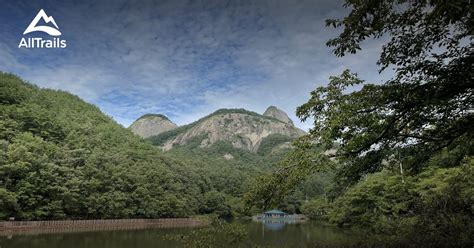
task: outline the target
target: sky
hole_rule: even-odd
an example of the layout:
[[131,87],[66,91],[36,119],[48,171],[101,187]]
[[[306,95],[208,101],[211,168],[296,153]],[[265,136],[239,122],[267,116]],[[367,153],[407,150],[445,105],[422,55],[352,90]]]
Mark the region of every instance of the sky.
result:
[[[328,39],[336,37],[341,30],[325,27],[325,20],[329,18],[341,18],[349,12],[341,1],[255,0],[251,1],[223,0],[207,0],[195,1],[173,0],[168,1],[156,0],[133,1],[111,0],[56,1],[0,0],[0,71],[13,73],[28,81],[41,87],[65,90],[95,105],[119,123],[126,127],[143,114],[152,113],[162,113],[179,125],[190,123],[221,108],[244,108],[262,114],[268,106],[273,105],[285,111],[298,127],[306,130],[312,126],[311,121],[301,123],[295,115],[296,108],[308,100],[311,92],[317,87],[326,85],[330,76],[339,74],[347,67],[368,82],[379,83],[390,76],[390,72],[379,74],[376,63],[384,40],[370,40],[363,43],[361,52],[340,58],[335,56],[326,44]],[[67,47],[62,49],[17,48],[22,37],[48,37],[48,34],[22,34],[41,8],[54,18],[62,34],[60,38],[67,41]]]

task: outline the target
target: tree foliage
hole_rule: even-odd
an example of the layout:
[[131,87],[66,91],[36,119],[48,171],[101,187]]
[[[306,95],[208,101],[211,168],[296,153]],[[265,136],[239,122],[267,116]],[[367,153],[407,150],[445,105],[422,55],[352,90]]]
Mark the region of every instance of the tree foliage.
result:
[[437,245],[444,244],[459,245],[468,244],[474,232],[474,226],[472,222],[474,198],[472,192],[474,185],[472,181],[474,169],[472,159],[464,161],[462,166],[454,168],[441,168],[432,166],[416,176],[408,176],[402,184],[401,177],[397,172],[386,170],[369,175],[366,180],[363,180],[334,200],[327,212],[327,217],[330,221],[339,225],[355,225],[368,226],[373,231],[387,235],[397,235],[406,240],[427,245]]
[[248,204],[263,208],[268,203],[274,203],[288,195],[309,175],[323,171],[331,171],[336,175],[325,196],[318,196],[302,206],[303,211],[312,217],[323,218],[340,225],[360,225],[388,235],[397,235],[408,240],[428,241],[424,245],[456,244],[461,245],[468,244],[473,234],[472,185],[474,118],[473,30],[472,3],[466,0],[456,1],[360,1],[346,0],[345,6],[351,9],[349,14],[341,20],[327,20],[326,25],[343,29],[341,34],[327,43],[338,57],[356,53],[365,39],[382,37],[388,41],[383,47],[378,63],[381,71],[389,68],[394,70],[393,78],[381,84],[366,83],[355,74],[346,69],[340,76],[331,76],[328,84],[313,91],[308,102],[297,108],[297,114],[303,121],[313,119],[314,125],[309,134],[301,139],[307,141],[295,145],[296,149],[283,161],[273,175],[261,177],[257,181],[260,186],[247,193]]
[[[335,55],[342,56],[347,52],[354,53],[360,48],[359,43],[368,38],[389,37],[390,41],[384,45],[379,62],[382,70],[388,67],[394,67],[395,77],[381,85],[367,84],[346,69],[339,77],[331,77],[328,85],[312,91],[310,100],[297,109],[297,115],[303,120],[314,117],[314,127],[311,131],[312,135],[329,149],[333,148],[336,140],[339,146],[338,154],[346,159],[349,165],[342,175],[350,182],[357,182],[361,175],[380,170],[383,160],[395,155],[406,158],[403,161],[407,169],[417,172],[434,154],[445,148],[449,150],[464,150],[455,161],[459,162],[463,155],[473,153],[472,147],[474,120],[473,112],[474,102],[473,46],[471,42],[473,29],[469,1],[368,1],[348,1],[345,6],[353,8],[347,17],[340,20],[328,20],[327,25],[344,28],[343,32],[336,38],[329,41],[327,45],[335,47]],[[363,89],[351,92],[350,88],[363,83]]]
[[[294,141],[295,150],[293,148],[277,165],[271,174],[265,174],[255,179],[253,183],[254,187],[250,188],[244,195],[244,200],[248,208],[255,207],[260,210],[264,210],[275,207],[282,206],[283,203],[296,192],[304,193],[298,197],[302,201],[308,194],[316,193],[315,195],[324,194],[326,189],[330,187],[327,179],[331,177],[330,173],[336,164],[326,156],[319,156],[323,152],[319,147],[312,144],[308,138],[310,136],[304,136]],[[322,184],[324,189],[319,187],[311,188],[310,190],[304,189],[305,183],[312,182],[316,184]],[[307,179],[316,172],[321,172],[322,177],[317,177],[312,181]],[[323,171],[328,174],[324,176]]]

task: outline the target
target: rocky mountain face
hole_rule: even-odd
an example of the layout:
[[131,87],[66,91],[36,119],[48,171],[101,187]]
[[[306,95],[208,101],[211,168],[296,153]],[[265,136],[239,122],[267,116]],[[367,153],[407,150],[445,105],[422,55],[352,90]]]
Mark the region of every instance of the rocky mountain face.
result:
[[142,138],[146,138],[157,135],[164,132],[172,130],[178,127],[175,123],[171,122],[166,116],[158,114],[148,114],[141,117],[134,122],[132,124],[129,128],[132,132],[142,137]]
[[251,152],[257,152],[262,143],[274,145],[281,145],[304,134],[304,131],[294,126],[286,113],[274,107],[266,111],[267,115],[263,115],[242,109],[221,109],[195,122],[160,134],[149,138],[154,144],[159,146],[166,150],[170,150],[175,146],[188,144],[191,142],[198,142],[200,148],[208,147],[218,142],[222,141],[230,143],[233,147],[247,150]]
[[292,121],[285,112],[281,110],[274,106],[271,106],[267,108],[267,110],[262,114],[265,116],[272,117],[277,119],[283,122],[288,124],[293,125],[293,123]]

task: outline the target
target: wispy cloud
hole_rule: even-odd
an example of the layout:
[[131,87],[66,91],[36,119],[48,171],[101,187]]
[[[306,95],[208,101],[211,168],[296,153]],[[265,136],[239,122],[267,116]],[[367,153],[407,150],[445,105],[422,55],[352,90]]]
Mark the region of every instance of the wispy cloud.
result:
[[[219,108],[245,108],[262,113],[268,105],[276,105],[288,112],[297,125],[307,129],[312,123],[301,124],[294,114],[295,108],[305,102],[314,88],[327,82],[329,76],[339,74],[344,68],[351,68],[369,81],[381,81],[375,64],[381,44],[375,42],[366,44],[366,48],[356,57],[336,58],[325,44],[328,39],[337,35],[337,31],[324,27],[324,19],[343,16],[348,11],[341,7],[342,3],[310,1],[150,1],[135,4],[125,1],[90,1],[53,3],[49,1],[42,5],[25,1],[11,2],[0,11],[0,24],[5,29],[0,30],[0,70],[11,71],[40,86],[67,90],[99,106],[102,110],[125,126],[141,115],[150,112],[163,113],[179,124],[189,123]],[[68,43],[68,47],[62,51],[44,50],[24,50],[16,47],[24,29],[40,8],[44,8],[48,15],[53,15]],[[18,21],[10,25],[4,25],[6,19]]]

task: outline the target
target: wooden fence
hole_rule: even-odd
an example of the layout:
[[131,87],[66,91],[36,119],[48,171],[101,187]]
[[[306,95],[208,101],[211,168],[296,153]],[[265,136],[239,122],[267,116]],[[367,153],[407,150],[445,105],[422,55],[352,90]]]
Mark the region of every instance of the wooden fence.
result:
[[135,229],[158,228],[169,228],[192,227],[198,227],[208,225],[208,221],[189,218],[167,218],[163,219],[117,219],[95,220],[66,220],[44,221],[0,221],[0,236],[11,235],[17,233],[49,233],[72,232],[97,231],[100,230],[114,230]]

